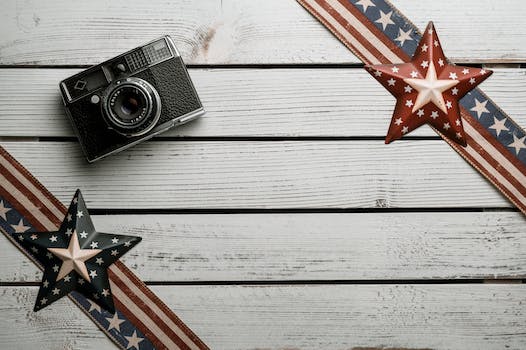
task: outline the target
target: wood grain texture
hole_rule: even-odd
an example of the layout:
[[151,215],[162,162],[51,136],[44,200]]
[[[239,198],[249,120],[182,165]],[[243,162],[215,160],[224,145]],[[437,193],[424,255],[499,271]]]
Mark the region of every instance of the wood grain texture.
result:
[[68,350],[93,349],[106,350],[115,349],[113,342],[102,333],[96,325],[68,298],[64,298],[56,302],[54,309],[49,308],[43,312],[32,312],[37,293],[37,288],[31,287],[0,287],[0,342],[2,349],[28,350],[37,348],[43,350],[47,349],[52,350]]
[[87,164],[77,143],[63,142],[4,142],[3,146],[64,203],[68,202],[76,189],[81,187],[89,207],[94,208],[385,208],[424,207],[511,207],[510,203],[442,140],[413,142],[401,141],[388,146],[381,141],[302,141],[262,142],[250,141],[224,142],[184,142],[172,141],[144,143],[112,157],[93,164]]
[[[294,137],[299,136],[370,136],[383,137],[386,133],[395,103],[390,94],[384,89],[361,68],[349,69],[190,69],[191,75],[207,112],[203,118],[165,133],[159,137],[174,136],[210,137],[231,136],[237,137],[266,136]],[[73,131],[65,115],[58,89],[58,82],[78,71],[77,69],[0,69],[0,136],[58,137],[63,136],[73,136]],[[494,74],[481,88],[520,125],[526,126],[526,69],[496,69]],[[414,136],[437,136],[429,127],[425,126],[410,134]]]
[[[0,15],[0,114],[0,142],[4,146],[63,202],[68,203],[75,189],[81,187],[90,208],[151,209],[152,215],[94,215],[98,230],[143,236],[143,241],[123,259],[144,280],[160,282],[240,281],[238,286],[153,286],[154,291],[213,349],[276,350],[343,349],[523,350],[525,342],[525,284],[331,284],[330,280],[508,279],[525,278],[525,216],[514,212],[392,212],[276,214],[159,214],[158,209],[197,209],[408,208],[511,207],[508,202],[442,141],[405,141],[386,146],[380,141],[298,141],[293,138],[305,136],[372,138],[385,136],[394,100],[360,68],[315,68],[247,69],[193,68],[190,72],[208,112],[204,118],[101,162],[88,166],[76,142],[17,142],[16,137],[66,137],[74,135],[61,107],[57,83],[79,69],[18,69],[10,66],[73,65],[95,64],[164,34],[171,34],[187,63],[195,65],[335,64],[360,62],[294,0],[226,0],[73,1],[3,0]],[[0,240],[0,281],[14,286],[0,286],[0,349],[115,349],[114,345],[67,299],[37,313],[31,312],[38,288],[22,285],[40,280],[41,273],[2,236]],[[446,53],[454,62],[511,64],[526,62],[526,3],[513,0],[464,0],[461,5],[452,2],[396,0],[395,4],[421,29],[432,18],[438,29]],[[526,68],[499,69],[481,88],[521,125],[526,125]],[[291,141],[161,141],[162,137],[289,137]],[[287,285],[292,280],[329,281],[322,285]],[[435,134],[425,126],[412,135],[427,136]],[[268,281],[279,285],[247,285],[242,281]]]
[[[170,281],[246,281],[315,280],[435,279],[478,278],[484,279],[501,278],[526,278],[526,272],[524,247],[526,243],[524,228],[526,220],[520,213],[490,212],[486,213],[401,213],[305,214],[231,214],[197,215],[124,215],[92,216],[97,229],[102,232],[142,236],[143,242],[123,257],[123,261],[145,280],[161,282]],[[36,282],[41,280],[41,272],[1,235],[0,244],[3,248],[0,257],[0,282]]]
[[[0,64],[50,65],[94,64],[123,52],[163,34],[172,34],[187,63],[199,64],[334,63],[357,63],[357,59],[321,25],[295,1],[269,0],[262,1],[212,0],[191,1],[185,0],[174,1],[152,0],[147,2],[119,0],[115,1],[94,0],[89,2],[69,1],[8,0],[3,2],[0,17]],[[526,8],[523,2],[508,0],[496,2],[489,0],[465,0],[460,7],[453,2],[397,0],[394,4],[421,29],[432,18],[439,31],[446,54],[455,62],[526,62],[526,46],[518,44],[526,41],[526,24],[522,18]]]
[[[328,349],[355,349],[359,347],[371,347],[382,349],[391,347],[442,350],[522,350],[526,339],[523,320],[526,315],[524,299],[526,285],[393,285],[247,286],[201,286],[153,287],[154,291],[213,349],[237,350]],[[37,287],[0,287],[0,309],[3,316],[0,320],[0,341],[6,349],[34,349],[36,343],[40,349],[112,349],[104,335],[96,330],[94,325],[70,302],[64,299],[36,314],[31,311]]]

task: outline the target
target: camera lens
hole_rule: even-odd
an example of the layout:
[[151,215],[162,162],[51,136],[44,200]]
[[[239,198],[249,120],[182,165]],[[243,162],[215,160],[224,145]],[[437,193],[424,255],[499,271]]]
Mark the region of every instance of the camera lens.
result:
[[124,97],[122,102],[121,111],[126,115],[132,115],[136,113],[139,109],[139,99],[135,96],[132,94],[129,95]]
[[120,133],[127,136],[134,136],[144,134],[153,128],[158,120],[160,115],[160,99],[158,94],[152,86],[144,80],[137,78],[128,78],[117,82],[108,88],[103,99],[103,110],[105,119],[110,127]]
[[140,122],[144,112],[148,109],[148,100],[144,93],[144,92],[133,86],[124,86],[114,92],[109,104],[112,111],[121,123],[131,125],[133,125]]

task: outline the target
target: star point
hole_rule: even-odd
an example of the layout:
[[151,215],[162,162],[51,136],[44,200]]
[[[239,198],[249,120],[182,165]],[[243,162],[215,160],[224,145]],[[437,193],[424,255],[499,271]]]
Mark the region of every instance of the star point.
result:
[[375,23],[377,23],[381,24],[384,31],[385,31],[389,24],[390,25],[394,25],[395,23],[392,21],[391,16],[393,13],[393,11],[391,11],[387,13],[384,13],[381,9],[380,11],[380,18],[375,21]]
[[400,47],[404,47],[403,46],[406,41],[414,41],[414,40],[411,36],[412,32],[412,28],[407,31],[402,30],[402,28],[399,28],[399,33],[397,38],[395,38],[395,40],[400,42]]
[[96,311],[100,313],[102,312],[101,307],[96,303],[91,300],[88,299],[89,307],[88,312]]
[[18,224],[16,225],[11,224],[11,226],[15,231],[15,233],[23,233],[29,230],[30,226],[25,226],[23,222],[23,219],[20,219]]
[[495,130],[496,136],[498,137],[502,131],[509,131],[509,128],[505,126],[505,124],[507,120],[507,118],[504,118],[500,120],[495,117],[493,117],[494,119],[494,124],[489,127],[491,129]]
[[5,220],[7,221],[7,215],[6,215],[11,209],[12,208],[5,207],[3,200],[0,200],[0,217]]
[[480,119],[481,116],[485,113],[489,113],[489,111],[486,107],[487,101],[488,100],[480,101],[477,99],[475,99],[475,106],[470,109],[470,111],[473,111],[477,113],[477,117]]
[[507,147],[512,148],[514,148],[516,155],[519,155],[522,149],[526,149],[526,143],[525,145],[526,135],[521,138],[517,137],[514,133],[513,136],[513,142],[508,145]]
[[364,14],[365,13],[366,13],[368,8],[371,7],[375,7],[374,2],[373,4],[372,0],[358,0],[356,4],[362,6]]
[[131,336],[125,336],[125,337],[128,342],[126,348],[129,349],[136,348],[134,349],[139,350],[139,343],[143,341],[145,339],[137,336],[137,332],[134,330]]
[[120,319],[116,311],[113,316],[110,318],[106,317],[106,319],[109,323],[107,330],[109,331],[113,329],[118,330],[116,331],[121,332],[120,327],[121,324],[125,322],[125,320],[124,319]]

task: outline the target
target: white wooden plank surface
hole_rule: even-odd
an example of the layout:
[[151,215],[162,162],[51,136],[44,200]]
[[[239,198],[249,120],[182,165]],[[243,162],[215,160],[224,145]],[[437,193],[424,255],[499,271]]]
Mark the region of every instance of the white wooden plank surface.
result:
[[[302,214],[234,214],[202,215],[126,215],[92,216],[97,229],[102,232],[143,236],[142,243],[125,255],[122,260],[146,281],[243,281],[387,279],[526,278],[526,253],[523,248],[526,244],[525,221],[523,214],[506,212],[483,213],[408,213]],[[41,272],[0,234],[1,253],[0,258],[0,282],[36,282],[41,280]]]
[[[480,285],[377,285],[261,286],[203,286],[153,287],[154,291],[213,349],[237,350],[264,349],[272,350],[285,349],[357,349],[361,347],[372,347],[376,350],[390,348],[448,350],[522,350],[526,341],[523,322],[526,312],[524,299],[526,285]],[[39,349],[113,349],[104,335],[70,302],[64,299],[35,314],[31,311],[37,291],[37,287],[1,287],[0,307],[3,316],[0,320],[0,342],[5,349],[34,349],[37,343]]]
[[[385,136],[395,103],[391,95],[362,69],[190,69],[191,74],[207,112],[205,116],[196,121],[170,131],[160,136],[371,136]],[[77,69],[0,69],[0,136],[73,136],[73,132],[64,112],[58,89],[59,81],[77,72]],[[526,69],[496,69],[494,75],[480,87],[521,125],[526,126]],[[414,136],[426,136],[437,135],[429,127],[423,127],[410,134]]]
[[[75,142],[1,142],[63,202],[68,202],[75,188],[81,187],[91,208],[247,208],[510,207],[509,203],[441,141],[409,141],[386,146],[380,141],[267,142],[150,142],[89,167]],[[457,213],[407,213],[159,215],[133,216],[94,216],[98,229],[144,236],[144,241],[123,260],[144,279],[152,281],[217,281],[369,279],[524,278],[524,216],[511,212]],[[357,349],[361,347],[419,349],[524,349],[525,286],[520,284],[326,285],[230,286],[158,286],[152,288],[214,349]],[[294,1],[205,0],[201,1],[71,1],[4,0],[0,14],[0,65],[92,65],[163,34],[172,34],[188,64],[253,64],[358,63],[356,58]],[[163,136],[258,136],[384,136],[393,106],[393,99],[360,69],[194,69],[190,70],[208,112],[203,119]],[[516,1],[464,0],[461,5],[430,0],[398,0],[394,3],[422,29],[431,18],[438,28],[447,55],[457,62],[507,63],[526,62],[526,3]],[[111,343],[71,302],[64,300],[38,313],[32,313],[37,287],[0,286],[0,349],[114,349]],[[73,135],[60,105],[57,82],[78,69],[8,69],[0,69],[0,136],[56,137]],[[525,69],[500,69],[482,88],[521,125],[526,125]],[[1,236],[0,281],[22,283],[40,280],[40,272]],[[412,135],[434,135],[425,128]]]
[[381,141],[285,141],[281,142],[249,141],[227,142],[183,142],[173,141],[144,143],[117,155],[93,164],[87,164],[77,143],[65,142],[4,142],[3,146],[64,203],[68,203],[76,188],[81,188],[90,207],[95,208],[331,208],[436,207],[511,207],[510,203],[442,140],[412,142],[400,141],[387,146]]
[[[298,4],[294,1],[273,0],[245,1],[224,0],[190,1],[183,0],[166,2],[162,0],[140,1],[119,0],[115,1],[95,0],[87,2],[75,1],[8,0],[3,2],[0,17],[0,64],[94,64],[125,51],[163,34],[172,35],[187,62],[196,64],[313,63],[340,63],[359,62],[356,58]],[[526,41],[526,24],[523,19],[526,8],[524,2],[513,0],[464,0],[461,6],[452,1],[447,3],[431,0],[396,0],[395,5],[419,27],[423,29],[429,20],[433,20],[438,28],[447,55],[455,61],[470,62],[526,62],[526,46],[520,44]]]

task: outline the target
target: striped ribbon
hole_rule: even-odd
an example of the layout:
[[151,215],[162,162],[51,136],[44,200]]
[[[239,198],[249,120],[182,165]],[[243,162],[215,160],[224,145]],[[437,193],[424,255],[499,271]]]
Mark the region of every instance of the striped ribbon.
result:
[[[521,128],[477,87],[461,100],[461,116],[466,134],[467,146],[463,147],[450,140],[436,130],[459,154],[492,183],[517,207],[526,215],[526,132]],[[421,37],[420,31],[387,0],[296,0],[323,24],[361,60],[366,64],[392,64],[409,62]],[[497,121],[502,122],[506,129],[492,128]]]
[[[134,349],[139,350],[162,349],[201,350],[208,348],[140,279],[121,262],[117,260],[109,269],[109,277],[117,314],[110,313],[77,292],[70,293],[69,297],[98,325],[100,329],[122,349]],[[32,253],[18,244],[15,234],[27,231],[57,231],[68,210],[24,168],[0,146],[0,209],[0,229],[6,236],[12,242],[41,269],[43,268]]]

